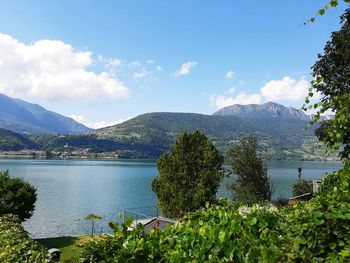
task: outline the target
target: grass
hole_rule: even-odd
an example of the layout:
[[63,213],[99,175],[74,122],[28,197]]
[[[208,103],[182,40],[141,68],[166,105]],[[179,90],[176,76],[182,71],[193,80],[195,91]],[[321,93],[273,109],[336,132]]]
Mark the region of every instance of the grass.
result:
[[85,235],[87,236],[82,236],[74,237],[70,236],[51,238],[40,239],[36,239],[36,241],[43,245],[45,247],[49,249],[52,248],[56,248],[60,249],[62,253],[61,256],[61,262],[75,262],[79,260],[80,252],[81,254],[81,249],[78,245],[82,243],[86,242],[92,239],[90,235]]

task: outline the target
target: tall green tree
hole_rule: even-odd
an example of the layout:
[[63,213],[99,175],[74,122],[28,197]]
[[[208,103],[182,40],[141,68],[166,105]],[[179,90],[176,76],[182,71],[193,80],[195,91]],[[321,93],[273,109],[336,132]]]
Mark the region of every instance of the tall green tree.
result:
[[231,167],[230,170],[231,174],[235,175],[235,179],[233,183],[229,184],[228,188],[231,192],[233,200],[247,204],[251,204],[262,201],[270,201],[273,190],[273,186],[267,173],[267,169],[266,165],[257,152],[257,138],[250,136],[249,137],[243,138],[228,152],[228,159]]
[[37,199],[36,189],[27,182],[20,178],[11,178],[8,170],[6,171],[0,172],[0,215],[8,214],[12,214],[17,216],[22,221],[31,217],[33,213],[35,207],[35,203]]
[[159,171],[159,175],[152,181],[152,189],[156,194],[158,198],[158,205],[165,216],[173,218],[180,218],[184,213],[197,210],[205,206],[206,202],[213,203],[216,199],[216,194],[224,173],[222,166],[223,162],[223,158],[213,144],[203,133],[197,131],[193,133],[185,133],[180,136],[175,143],[172,152],[161,155],[157,162],[157,167]]
[[[333,119],[322,122],[320,128],[316,131],[316,135],[326,144],[329,149],[336,150],[343,146],[340,152],[341,158],[346,160],[350,159],[350,73],[350,9],[347,9],[341,18],[342,28],[338,31],[332,33],[331,40],[328,41],[324,49],[324,54],[319,54],[318,59],[312,68],[314,77],[308,98],[306,98],[306,105],[303,106],[305,110],[314,108],[318,111],[312,123],[314,123],[319,120],[321,114],[327,111],[333,111],[335,115]],[[317,92],[321,93],[321,99],[317,102],[312,104],[309,99]]]

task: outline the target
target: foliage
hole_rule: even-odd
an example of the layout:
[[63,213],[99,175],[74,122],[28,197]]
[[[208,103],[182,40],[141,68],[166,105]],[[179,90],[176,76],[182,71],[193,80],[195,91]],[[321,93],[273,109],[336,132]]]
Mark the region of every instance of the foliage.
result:
[[126,224],[111,224],[115,236],[107,236],[103,239],[91,242],[85,245],[82,255],[87,262],[349,262],[350,258],[350,163],[347,163],[343,169],[330,175],[325,178],[323,185],[315,197],[308,202],[302,202],[292,207],[277,208],[271,205],[236,206],[223,199],[216,205],[207,206],[206,209],[187,214],[179,222],[163,231],[153,230],[149,235],[144,232],[141,224],[135,229],[129,230],[131,220]]
[[273,159],[313,159],[324,155],[322,151],[319,155],[314,149],[306,149],[302,148],[303,143],[312,139],[317,139],[314,135],[314,129],[317,125],[311,129],[307,130],[303,129],[308,125],[308,120],[281,118],[252,118],[241,118],[234,116],[207,115],[188,113],[150,113],[138,116],[121,124],[114,126],[101,129],[94,132],[99,139],[106,139],[122,143],[128,144],[129,149],[135,149],[139,152],[142,151],[152,157],[158,158],[160,154],[171,150],[173,144],[181,133],[186,132],[190,133],[199,130],[212,140],[214,144],[221,153],[226,153],[234,141],[246,136],[251,133],[259,139],[259,149],[265,157]]
[[91,223],[91,237],[93,237],[95,230],[95,223],[98,221],[102,220],[102,217],[98,215],[94,214],[90,214],[88,215],[84,218],[86,221],[90,221]]
[[[315,16],[321,16],[325,14],[329,8],[333,8],[338,6],[339,2],[341,2],[341,1],[337,0],[330,0],[329,2],[320,9],[317,11]],[[315,17],[311,17],[306,23],[303,24],[306,24],[308,22],[313,22],[317,19]],[[345,3],[349,3],[350,1],[350,0],[341,0]]]
[[350,262],[350,163],[346,162],[344,168],[326,177],[321,188],[313,199],[306,203],[299,204],[288,216],[292,225],[287,234],[294,240],[290,245],[289,258],[295,262]]
[[0,129],[0,150],[5,151],[16,151],[24,149],[36,149],[36,145],[27,137],[5,129]]
[[102,240],[91,242],[84,247],[83,256],[87,262],[244,262],[274,262],[280,257],[279,246],[283,246],[285,240],[279,237],[283,230],[278,223],[281,219],[277,213],[277,209],[273,207],[263,207],[256,205],[251,208],[243,207],[236,209],[225,200],[221,200],[219,204],[208,207],[204,210],[188,214],[179,222],[163,231],[154,231],[149,235],[144,232],[141,224],[134,230],[128,230],[128,224],[124,224],[120,227],[117,223],[113,224],[114,236],[107,236]]
[[0,172],[0,215],[8,214],[12,214],[17,215],[20,220],[23,221],[31,217],[35,207],[35,202],[37,198],[36,189],[27,182],[20,178],[10,178],[9,171]]
[[[347,9],[341,18],[342,26],[338,32],[333,32],[330,41],[328,41],[324,49],[324,54],[319,56],[318,60],[313,67],[313,76],[315,77],[310,90],[309,96],[306,100],[306,104],[309,104],[308,109],[314,108],[318,110],[317,114],[312,123],[316,122],[320,117],[320,115],[328,110],[335,112],[334,119],[323,122],[320,128],[316,131],[316,135],[326,144],[329,149],[337,150],[343,144],[343,148],[340,152],[341,159],[350,159],[350,117],[349,113],[350,109],[350,46],[349,42],[350,36],[350,9]],[[320,92],[322,96],[319,102],[311,104],[310,99],[316,92]],[[306,106],[303,107],[306,111]]]
[[[269,118],[265,119],[257,118],[240,118],[233,116],[206,115],[186,113],[151,113],[144,114],[118,125],[97,130],[93,134],[81,135],[37,134],[28,136],[7,131],[0,132],[0,150],[13,151],[24,149],[34,149],[48,152],[52,151],[60,152],[80,150],[89,155],[104,152],[114,152],[121,158],[144,158],[157,159],[162,153],[171,151],[173,144],[181,133],[199,130],[207,135],[221,153],[226,153],[234,141],[248,134],[254,134],[259,140],[259,150],[266,159],[314,159],[323,156],[323,149],[316,148],[313,142],[317,139],[314,135],[314,129],[304,130],[308,120],[281,118]],[[66,143],[70,146],[65,147]]]
[[235,180],[232,184],[228,185],[228,189],[232,191],[232,196],[235,201],[251,204],[261,201],[270,201],[273,190],[272,182],[270,180],[267,173],[267,167],[257,152],[257,139],[253,137],[248,137],[240,140],[228,153],[228,160],[231,166],[230,172],[236,176]]
[[213,144],[203,133],[197,131],[193,133],[185,133],[178,138],[174,145],[172,153],[161,155],[157,162],[157,167],[159,171],[159,175],[152,181],[152,189],[156,194],[158,198],[158,205],[161,209],[164,215],[173,218],[178,218],[182,216],[187,212],[198,210],[203,207],[208,202],[212,203],[216,200],[215,196],[224,174],[222,166],[223,162],[223,158]]
[[308,193],[313,193],[313,185],[311,180],[306,180],[302,179],[304,180],[300,180],[293,185],[292,194],[293,196],[297,196]]
[[12,215],[6,215],[4,216],[0,216],[0,262],[13,263],[23,262],[32,263],[40,263],[51,262],[49,257],[45,249],[37,243],[31,239],[21,225],[19,219]]

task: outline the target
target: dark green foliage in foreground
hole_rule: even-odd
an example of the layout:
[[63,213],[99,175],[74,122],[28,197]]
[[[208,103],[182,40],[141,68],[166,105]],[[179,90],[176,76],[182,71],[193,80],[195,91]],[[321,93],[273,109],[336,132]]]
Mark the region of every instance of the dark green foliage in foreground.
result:
[[37,198],[36,189],[27,182],[20,178],[11,178],[8,171],[3,171],[5,172],[0,172],[0,215],[9,214],[13,214],[17,216],[22,221],[31,217],[35,207],[35,202]]
[[254,205],[252,207],[233,205],[224,200],[220,200],[219,204],[210,206],[204,210],[188,214],[176,224],[163,231],[154,230],[149,235],[142,231],[142,225],[135,230],[128,230],[128,224],[119,226],[116,222],[113,226],[114,236],[110,236],[86,244],[83,253],[86,262],[350,262],[350,163],[347,163],[343,169],[326,177],[323,186],[315,197],[308,202],[300,203],[293,207],[287,207],[279,208],[269,205],[262,206]]
[[165,216],[173,218],[178,218],[182,216],[187,212],[195,211],[203,207],[208,202],[213,203],[216,199],[216,194],[221,181],[223,178],[223,158],[213,144],[203,133],[197,131],[193,133],[185,133],[179,137],[175,143],[171,153],[161,155],[157,162],[157,167],[159,171],[159,175],[152,181],[152,189],[156,194],[158,198],[158,205]]
[[313,193],[313,185],[311,180],[304,180],[304,179],[297,182],[293,185],[292,194],[293,196],[297,196],[308,193]]
[[[342,26],[340,30],[332,33],[331,39],[327,43],[324,49],[324,54],[318,56],[318,60],[312,68],[314,79],[310,91],[309,96],[306,100],[306,104],[309,104],[308,108],[313,108],[318,110],[314,122],[317,121],[321,114],[330,110],[336,114],[332,120],[328,120],[322,123],[320,128],[316,132],[317,136],[326,144],[328,148],[336,150],[343,146],[340,152],[341,159],[350,159],[350,71],[350,9],[347,9],[341,18]],[[310,99],[316,92],[321,92],[322,96],[319,102],[311,104]]]
[[350,162],[347,162],[344,168],[334,173],[327,176],[324,180],[323,185],[315,197],[308,202],[299,204],[293,209],[289,215],[291,226],[288,232],[290,239],[293,240],[290,244],[290,253],[289,258],[295,262],[350,262]]
[[228,158],[231,168],[231,174],[235,175],[235,179],[232,184],[228,185],[228,189],[231,190],[232,196],[235,201],[250,204],[263,201],[270,201],[273,190],[272,183],[267,173],[267,166],[258,154],[257,151],[257,139],[253,137],[248,137],[240,140],[228,153]]
[[45,249],[40,245],[31,239],[21,225],[19,220],[15,216],[9,215],[0,216],[0,262],[9,263],[17,263],[21,262],[32,263],[47,263],[51,262],[49,257]]

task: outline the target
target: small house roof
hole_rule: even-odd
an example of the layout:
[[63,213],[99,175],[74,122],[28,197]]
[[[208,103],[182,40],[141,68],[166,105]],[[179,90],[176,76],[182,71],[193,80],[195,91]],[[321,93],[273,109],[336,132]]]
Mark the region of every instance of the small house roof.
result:
[[132,223],[132,227],[135,228],[138,224],[142,224],[144,226],[144,230],[146,233],[150,233],[151,230],[154,229],[164,230],[168,225],[172,225],[175,224],[176,221],[165,217],[159,216],[158,217],[148,218],[146,219],[136,220]]

